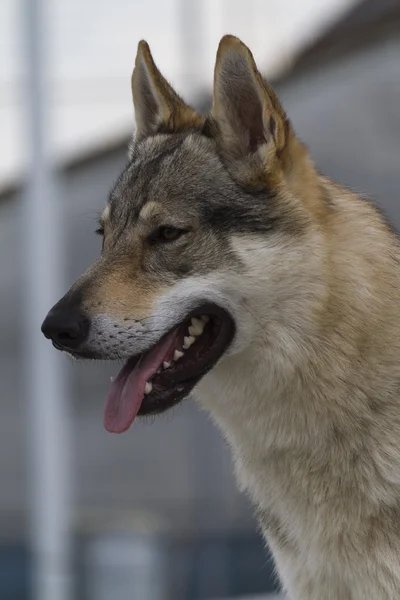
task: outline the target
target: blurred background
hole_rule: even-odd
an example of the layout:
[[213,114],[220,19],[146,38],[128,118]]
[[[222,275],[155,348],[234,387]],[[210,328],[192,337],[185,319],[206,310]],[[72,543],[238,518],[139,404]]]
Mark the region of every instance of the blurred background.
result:
[[127,145],[135,127],[129,81],[139,39],[148,40],[158,66],[185,99],[201,110],[210,108],[214,60],[219,38],[225,33],[237,34],[253,51],[259,67],[275,86],[298,134],[307,143],[320,170],[376,200],[396,226],[400,223],[400,0],[152,0],[144,3],[138,0],[0,0],[0,599],[5,600],[211,600],[258,595],[271,599],[276,589],[271,561],[266,553],[249,502],[236,490],[229,450],[205,414],[189,401],[153,422],[138,422],[123,436],[111,436],[102,427],[102,406],[115,365],[91,363],[73,364],[42,339],[39,326],[48,309],[100,251],[100,240],[92,234],[112,183],[125,163]]

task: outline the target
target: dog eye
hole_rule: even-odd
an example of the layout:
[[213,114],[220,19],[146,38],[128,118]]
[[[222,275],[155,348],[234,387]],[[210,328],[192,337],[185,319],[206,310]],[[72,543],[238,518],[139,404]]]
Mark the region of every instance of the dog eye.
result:
[[176,240],[188,231],[170,226],[162,226],[153,232],[149,237],[149,242],[153,244],[156,243],[164,243],[171,242]]

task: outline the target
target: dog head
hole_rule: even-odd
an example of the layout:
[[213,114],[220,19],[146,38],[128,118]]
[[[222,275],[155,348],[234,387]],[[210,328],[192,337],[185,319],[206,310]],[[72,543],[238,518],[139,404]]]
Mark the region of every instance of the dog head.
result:
[[298,331],[305,312],[307,283],[314,280],[313,257],[322,211],[318,178],[303,145],[299,142],[273,90],[262,78],[248,49],[238,39],[228,35],[221,40],[216,61],[213,109],[205,118],[185,104],[158,71],[146,42],[140,42],[132,79],[132,87],[137,127],[128,162],[116,183],[101,218],[99,232],[104,237],[100,259],[81,276],[47,316],[41,328],[56,348],[82,358],[123,359],[127,362],[111,386],[105,410],[105,424],[109,430],[119,432],[128,428],[136,415],[161,412],[188,395],[201,378],[231,356],[250,351],[262,336],[263,344],[274,344],[279,324]]

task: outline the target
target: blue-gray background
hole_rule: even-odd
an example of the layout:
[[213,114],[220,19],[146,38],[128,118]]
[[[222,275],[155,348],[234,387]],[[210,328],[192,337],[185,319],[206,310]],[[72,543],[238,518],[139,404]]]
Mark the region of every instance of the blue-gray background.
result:
[[[207,598],[272,590],[271,565],[264,553],[248,501],[236,491],[229,451],[208,417],[190,401],[151,423],[138,423],[123,436],[109,436],[102,427],[102,408],[110,375],[115,373],[115,366],[67,363],[72,436],[73,487],[76,577],[80,597],[87,597],[86,540],[121,530],[121,519],[126,525],[122,529],[136,535],[148,521],[158,550],[166,544],[168,590],[174,599]],[[276,80],[276,87],[299,135],[307,144],[321,171],[371,197],[382,207],[395,225],[400,223],[400,31],[398,15],[375,28],[369,24],[368,34],[354,44],[355,30],[338,29],[333,37],[334,45],[323,44]],[[24,337],[21,315],[24,301],[21,187],[17,185],[0,196],[0,369],[1,391],[0,420],[0,597],[5,600],[27,600],[26,578],[29,559],[27,548],[30,496],[27,454],[29,450],[26,399],[21,378]],[[99,253],[100,241],[93,233],[97,215],[106,201],[108,189],[125,162],[126,146],[117,144],[107,152],[94,153],[86,160],[79,160],[59,171],[58,194],[53,201],[61,204],[67,259],[65,281],[67,286]],[[210,89],[203,88],[201,102],[208,104]]]

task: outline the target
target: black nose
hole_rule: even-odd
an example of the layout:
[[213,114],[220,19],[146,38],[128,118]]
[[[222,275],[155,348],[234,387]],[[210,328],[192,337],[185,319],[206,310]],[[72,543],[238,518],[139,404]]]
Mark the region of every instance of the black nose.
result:
[[56,347],[60,349],[76,349],[86,338],[88,334],[90,325],[90,320],[74,308],[69,308],[56,305],[50,310],[41,327],[42,332],[46,338],[51,339]]

